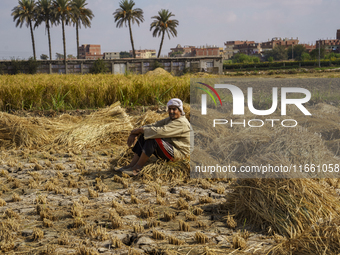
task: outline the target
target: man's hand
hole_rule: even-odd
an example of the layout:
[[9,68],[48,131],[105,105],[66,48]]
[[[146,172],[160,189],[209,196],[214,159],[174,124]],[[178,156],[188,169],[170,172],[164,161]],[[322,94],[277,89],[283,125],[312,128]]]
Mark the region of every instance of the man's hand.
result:
[[130,134],[130,136],[129,136],[127,141],[127,145],[130,147],[135,143],[137,136],[137,135]]
[[139,128],[132,130],[130,134],[131,135],[138,135],[144,133],[144,132],[143,128]]

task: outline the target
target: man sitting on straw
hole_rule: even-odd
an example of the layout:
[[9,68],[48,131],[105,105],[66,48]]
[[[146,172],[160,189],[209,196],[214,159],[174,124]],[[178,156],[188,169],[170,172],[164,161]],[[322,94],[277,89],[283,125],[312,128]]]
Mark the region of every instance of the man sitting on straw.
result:
[[190,150],[190,124],[185,115],[183,108],[183,104],[181,100],[177,98],[172,98],[167,104],[168,117],[153,124],[145,126],[132,130],[128,138],[127,143],[130,148],[136,140],[138,135],[140,135],[137,142],[134,146],[132,150],[135,154],[130,164],[117,170],[128,174],[131,176],[136,176],[145,164],[149,157],[153,154],[160,158],[167,160],[171,160],[183,158],[189,156]]

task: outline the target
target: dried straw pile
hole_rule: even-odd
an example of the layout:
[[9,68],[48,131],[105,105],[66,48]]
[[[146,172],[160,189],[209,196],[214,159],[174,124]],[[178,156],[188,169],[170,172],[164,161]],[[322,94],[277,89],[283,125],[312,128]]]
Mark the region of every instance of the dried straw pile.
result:
[[[155,122],[166,118],[169,116],[167,112],[159,113],[149,110],[143,114],[139,116],[134,117],[132,121],[135,128],[155,123]],[[183,109],[185,113],[186,118],[190,121],[190,104],[184,103],[183,105]]]
[[[54,118],[38,117],[33,118],[29,117],[22,117],[0,112],[0,148],[26,147],[32,149],[47,149],[51,147],[55,147],[59,149],[74,148],[81,149],[107,145],[109,144],[116,145],[125,145],[129,132],[135,127],[139,127],[143,125],[151,124],[168,116],[168,113],[157,113],[154,111],[148,111],[142,115],[133,118],[127,115],[124,109],[120,107],[120,102],[116,102],[115,104],[86,116],[84,118],[71,116],[66,114]],[[190,106],[186,105],[185,107],[188,117],[190,113]]]
[[67,148],[72,146],[80,149],[99,146],[110,143],[118,145],[126,142],[129,131],[133,129],[130,118],[120,106],[120,102],[116,102],[116,103],[107,108],[101,110],[85,117],[82,121],[73,125],[64,126],[64,132],[54,139],[54,143],[59,147]]
[[322,219],[326,219],[340,214],[340,208],[339,197],[335,192],[327,186],[323,185],[312,179],[240,179],[233,188],[233,192],[228,194],[226,205],[235,217],[241,221],[247,220],[247,222],[263,229],[270,230],[281,235],[288,237],[293,237],[301,233],[308,227],[316,224]]
[[162,68],[159,67],[155,69],[155,70],[147,72],[146,75],[156,75],[154,76],[162,75],[171,76],[171,74]]
[[0,111],[0,147],[7,149],[13,147],[22,147],[20,146],[29,147],[37,147],[42,146],[50,142],[49,130],[45,128],[40,118],[26,118],[15,116]]
[[134,125],[135,128],[140,127],[146,125],[152,124],[169,116],[168,115],[167,113],[159,114],[154,111],[148,110],[147,112],[139,116],[137,116],[133,119]]
[[144,179],[153,180],[160,179],[160,180],[169,182],[176,181],[180,181],[187,180],[190,176],[190,164],[189,166],[190,161],[189,159],[185,159],[173,161],[166,161],[159,159],[155,162],[147,165],[141,170],[140,174],[140,178]]
[[338,255],[340,248],[340,218],[335,218],[319,224],[315,224],[308,227],[305,231],[293,238],[286,239],[281,242],[272,249],[273,254],[286,255],[300,255],[319,254]]
[[0,112],[0,147],[6,148],[15,147],[25,147],[35,149],[52,147],[63,148],[76,148],[80,149],[99,146],[111,143],[118,144],[125,143],[128,133],[132,128],[131,119],[120,106],[120,101],[110,106],[83,118],[75,117],[65,114],[59,117],[50,119],[42,117],[30,118],[20,117],[5,113]]

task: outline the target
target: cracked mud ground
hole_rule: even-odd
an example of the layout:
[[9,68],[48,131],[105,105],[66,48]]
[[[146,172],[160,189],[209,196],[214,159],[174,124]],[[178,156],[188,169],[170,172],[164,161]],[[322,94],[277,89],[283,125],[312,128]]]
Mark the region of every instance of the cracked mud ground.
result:
[[226,194],[230,191],[231,180],[204,180],[192,179],[187,181],[169,183],[158,181],[147,181],[126,176],[112,170],[110,160],[116,157],[120,147],[97,150],[40,151],[26,149],[2,151],[0,155],[0,210],[1,250],[6,254],[188,254],[263,254],[271,248],[275,242],[272,238],[249,228],[246,223],[236,223],[231,216],[227,218],[227,211],[223,209]]

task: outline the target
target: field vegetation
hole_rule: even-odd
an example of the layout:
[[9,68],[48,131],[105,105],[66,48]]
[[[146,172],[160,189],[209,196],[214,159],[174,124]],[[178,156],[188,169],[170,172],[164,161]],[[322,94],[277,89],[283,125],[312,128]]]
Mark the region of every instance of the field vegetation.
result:
[[[340,77],[339,72],[324,69],[311,72],[293,69],[286,72],[281,70],[272,70],[268,72],[238,72],[220,76],[204,74],[188,74],[181,76],[173,76],[165,72],[161,75],[137,75],[132,73],[123,75],[100,74],[74,75],[44,74],[28,75],[24,74],[12,75],[0,75],[0,111],[23,110],[54,110],[59,111],[81,109],[95,109],[104,107],[120,101],[122,106],[126,107],[130,107],[152,105],[163,105],[171,98],[175,97],[180,98],[186,103],[190,103],[190,79],[202,77],[206,78],[241,77],[287,78],[311,78],[315,77],[326,78],[336,78]],[[330,99],[335,100],[338,92],[327,89],[313,94],[313,102],[322,102]]]
[[110,105],[118,101],[124,106],[147,105],[161,105],[167,102],[171,98],[176,97],[180,98],[185,102],[189,102],[190,86],[190,76],[174,77],[170,75],[155,76],[149,75],[108,75],[104,74],[92,75],[58,75],[39,74],[35,75],[4,75],[0,76],[0,111],[17,110],[45,110],[100,108]]

